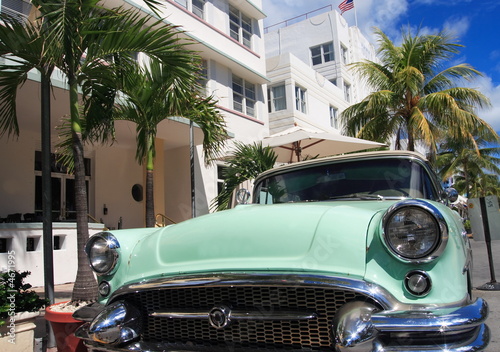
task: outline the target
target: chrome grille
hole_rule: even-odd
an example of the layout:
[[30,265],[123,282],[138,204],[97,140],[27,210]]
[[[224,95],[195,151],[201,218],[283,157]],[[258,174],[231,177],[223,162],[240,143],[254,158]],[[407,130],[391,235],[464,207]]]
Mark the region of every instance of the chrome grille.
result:
[[[142,340],[147,343],[198,349],[237,350],[319,350],[332,348],[331,323],[336,311],[347,302],[355,300],[368,300],[365,296],[355,292],[333,288],[269,286],[212,286],[208,287],[178,287],[138,292],[119,298],[129,300],[140,308],[145,319]],[[307,320],[286,320],[278,321],[258,320],[254,321],[248,320],[234,322],[225,328],[218,330],[210,325],[208,319],[190,319],[184,318],[172,319],[148,316],[153,312],[171,309],[182,309],[208,312],[212,308],[223,303],[231,305],[233,309],[265,312],[290,311],[309,311],[317,314],[317,319]]]

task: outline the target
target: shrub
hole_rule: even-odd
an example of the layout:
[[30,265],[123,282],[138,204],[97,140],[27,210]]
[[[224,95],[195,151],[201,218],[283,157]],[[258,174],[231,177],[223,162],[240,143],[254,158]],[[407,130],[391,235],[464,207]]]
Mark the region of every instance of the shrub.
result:
[[49,303],[46,299],[41,299],[37,293],[31,289],[32,285],[24,282],[25,278],[32,273],[28,271],[20,272],[12,270],[1,274],[0,279],[0,326],[4,325],[9,318],[20,312],[36,312]]

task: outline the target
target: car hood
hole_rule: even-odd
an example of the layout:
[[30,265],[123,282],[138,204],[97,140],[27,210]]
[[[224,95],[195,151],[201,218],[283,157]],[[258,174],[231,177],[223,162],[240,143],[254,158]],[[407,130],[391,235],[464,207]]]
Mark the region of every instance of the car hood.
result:
[[233,209],[207,215],[157,230],[141,239],[130,254],[127,263],[127,277],[133,281],[154,276],[215,272],[241,271],[327,272],[350,276],[362,277],[365,271],[366,241],[369,226],[375,214],[380,213],[393,203],[388,201],[337,201],[339,202],[293,203],[270,205],[242,205]]

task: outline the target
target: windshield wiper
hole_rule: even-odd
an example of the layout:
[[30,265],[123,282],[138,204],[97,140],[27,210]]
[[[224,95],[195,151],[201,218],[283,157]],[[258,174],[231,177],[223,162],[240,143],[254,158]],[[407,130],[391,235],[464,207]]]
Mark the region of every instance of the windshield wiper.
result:
[[329,200],[352,199],[369,200],[384,200],[385,198],[384,196],[377,194],[357,193],[353,193],[351,194],[335,196],[330,197]]

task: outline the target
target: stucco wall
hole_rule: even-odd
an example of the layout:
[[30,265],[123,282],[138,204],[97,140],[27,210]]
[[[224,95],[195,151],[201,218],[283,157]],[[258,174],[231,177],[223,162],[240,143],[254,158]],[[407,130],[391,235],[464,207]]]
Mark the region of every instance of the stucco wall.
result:
[[[94,154],[95,169],[93,178],[102,182],[95,182],[95,216],[98,220],[102,219],[108,228],[117,228],[121,216],[123,228],[144,227],[144,205],[145,199],[141,202],[135,201],[132,196],[131,190],[134,184],[145,185],[143,178],[143,166],[139,165],[135,158],[135,149],[118,145],[99,148],[99,151]],[[106,215],[103,211],[105,205],[108,210]]]
[[[14,270],[23,271],[30,271],[31,274],[26,281],[33,286],[44,286],[43,247],[43,242],[42,235],[43,229],[41,223],[11,224],[0,223],[0,238],[6,238],[8,243],[8,253],[0,253],[0,271]],[[76,275],[77,268],[76,233],[76,228],[74,223],[53,223],[53,236],[60,236],[62,243],[62,247],[58,250],[54,250],[53,254],[54,268],[54,283],[58,284],[74,282]],[[89,232],[91,235],[103,230],[103,226],[99,224],[89,224]],[[35,244],[35,251],[26,251],[27,237],[34,238]]]

